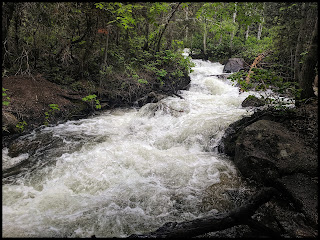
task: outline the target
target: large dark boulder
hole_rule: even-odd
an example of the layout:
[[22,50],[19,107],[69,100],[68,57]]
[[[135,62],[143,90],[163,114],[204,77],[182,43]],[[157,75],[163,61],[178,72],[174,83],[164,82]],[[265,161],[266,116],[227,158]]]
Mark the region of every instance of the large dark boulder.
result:
[[316,179],[318,175],[318,159],[315,150],[305,145],[303,141],[298,136],[293,136],[291,132],[280,123],[267,120],[258,120],[243,129],[236,140],[234,162],[244,177],[252,179],[265,186],[271,186],[275,187],[283,193],[295,206],[298,211],[302,211],[305,215],[313,224],[317,224],[317,207],[318,197],[317,183]]
[[225,65],[223,71],[223,73],[231,73],[240,71],[240,70],[245,68],[245,62],[243,58],[230,58]]
[[290,175],[296,173],[303,173],[316,178],[318,172],[317,169],[318,164],[316,155],[313,149],[307,146],[297,137],[293,137],[290,131],[287,129],[280,123],[267,120],[259,120],[243,129],[236,141],[234,162],[244,176],[251,178],[265,184],[269,184],[278,178],[286,175]]
[[[258,187],[267,186],[275,187],[282,195],[275,198],[263,206],[260,207],[253,219],[259,218],[259,222],[274,229],[278,229],[282,236],[287,237],[310,237],[315,238],[318,234],[318,165],[317,144],[318,140],[317,135],[318,126],[317,115],[317,105],[311,104],[287,112],[269,109],[263,110],[259,110],[252,115],[241,119],[233,123],[227,128],[224,136],[222,138],[218,150],[230,156],[241,173],[245,178],[255,180],[250,182]],[[312,139],[315,144],[311,144],[308,139]]]

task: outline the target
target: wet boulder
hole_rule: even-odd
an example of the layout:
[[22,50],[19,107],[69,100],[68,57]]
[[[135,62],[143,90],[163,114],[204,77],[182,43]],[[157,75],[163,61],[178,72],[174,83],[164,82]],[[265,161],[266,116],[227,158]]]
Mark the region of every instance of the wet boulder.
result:
[[244,107],[259,107],[265,105],[265,101],[263,99],[255,97],[256,96],[250,95],[242,102],[241,106]]
[[297,137],[293,137],[290,131],[284,127],[281,123],[267,120],[260,120],[244,128],[239,135],[236,141],[234,162],[244,176],[258,181],[264,184],[268,184],[273,183],[276,179],[285,175],[290,175],[296,173],[303,173],[313,177],[317,176],[317,158],[314,150],[307,146]]
[[156,103],[162,99],[166,97],[166,95],[157,93],[155,92],[151,92],[146,95],[138,99],[135,103],[138,107],[141,107],[145,105],[145,104],[152,103]]
[[243,129],[236,140],[234,162],[244,177],[255,180],[261,185],[274,187],[281,191],[294,205],[295,209],[302,212],[309,221],[316,225],[317,224],[318,192],[317,186],[318,166],[318,160],[317,155],[314,149],[305,145],[303,141],[298,136],[294,136],[283,124],[268,120],[258,120]]
[[53,143],[58,142],[56,141],[62,142],[62,140],[57,137],[53,137],[53,134],[49,132],[50,133],[45,133],[36,135],[33,137],[30,135],[26,135],[10,143],[8,149],[9,149],[8,154],[11,158],[16,157],[22,154],[27,153],[31,155],[35,154],[39,149],[43,150],[50,147]]
[[243,58],[230,58],[225,65],[223,69],[223,73],[232,73],[240,71],[240,70],[245,68],[245,62]]

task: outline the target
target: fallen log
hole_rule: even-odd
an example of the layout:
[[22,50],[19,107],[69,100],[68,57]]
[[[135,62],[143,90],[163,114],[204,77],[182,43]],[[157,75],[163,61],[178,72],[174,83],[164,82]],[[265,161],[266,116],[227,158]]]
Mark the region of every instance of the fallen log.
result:
[[[276,189],[272,188],[264,188],[249,199],[245,204],[238,208],[228,213],[218,214],[197,219],[189,221],[179,222],[181,223],[173,222],[169,222],[165,224],[154,232],[143,234],[134,234],[129,236],[129,238],[188,238],[193,237],[204,234],[210,232],[218,231],[233,227],[239,225],[247,225],[252,226],[257,225],[252,221],[251,217],[259,207],[263,204],[267,202],[274,196],[278,193]],[[271,229],[269,229],[272,236],[281,236]],[[265,229],[268,228],[264,226]]]

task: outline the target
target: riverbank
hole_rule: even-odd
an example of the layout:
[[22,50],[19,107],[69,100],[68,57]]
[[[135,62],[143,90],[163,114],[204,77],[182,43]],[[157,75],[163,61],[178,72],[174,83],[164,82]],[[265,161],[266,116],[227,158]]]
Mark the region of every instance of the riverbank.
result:
[[[155,83],[156,79],[146,74],[144,77],[148,80],[148,84],[135,82],[131,79],[123,79],[122,82],[127,82],[132,81],[130,89],[134,94],[124,89],[119,89],[116,95],[109,94],[107,90],[101,93],[99,98],[101,109],[96,109],[92,103],[81,100],[88,95],[97,93],[89,93],[87,83],[83,82],[82,88],[88,90],[76,91],[69,87],[63,86],[49,81],[41,75],[33,76],[16,76],[4,77],[2,80],[2,87],[6,89],[6,93],[9,98],[9,106],[2,106],[2,148],[8,146],[9,143],[20,136],[26,134],[43,125],[47,121],[49,125],[54,125],[71,120],[81,119],[96,114],[100,111],[122,107],[131,107],[136,106],[140,107],[147,103],[156,102],[163,98],[174,94],[181,89],[187,89],[190,82],[190,78],[187,73],[176,79],[175,84],[165,84],[160,86]],[[60,110],[51,111],[50,104],[56,104]],[[169,66],[167,70],[169,73],[172,69]],[[46,119],[46,113],[50,114]]]
[[[318,234],[318,99],[315,98],[292,110],[282,111],[271,109],[256,112],[252,115],[231,124],[223,137],[219,147],[220,152],[229,155],[244,178],[257,188],[270,187],[275,189],[280,193],[262,206],[256,211],[252,218],[257,224],[257,228],[246,232],[241,226],[236,233],[248,234],[252,237],[273,236],[268,234],[276,234],[280,237],[305,238],[316,238]],[[253,231],[260,228],[260,232]],[[225,233],[230,235],[230,230]]]

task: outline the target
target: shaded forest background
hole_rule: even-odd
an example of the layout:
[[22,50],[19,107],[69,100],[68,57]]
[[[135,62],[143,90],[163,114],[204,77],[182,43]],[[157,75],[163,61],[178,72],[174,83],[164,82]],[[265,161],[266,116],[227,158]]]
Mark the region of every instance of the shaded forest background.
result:
[[[184,3],[172,2],[95,2],[2,2],[2,77],[16,75],[35,76],[40,75],[51,82],[58,84],[67,89],[88,95],[96,94],[101,102],[115,101],[132,102],[142,95],[151,91],[176,92],[180,86],[179,79],[186,78],[191,71],[192,63],[181,56],[182,48],[190,48],[194,56],[224,64],[230,57],[241,57],[250,65],[258,55],[264,53],[265,57],[260,63],[259,67],[280,78],[285,82],[297,83],[297,87],[303,89],[298,99],[306,99],[314,96],[312,85],[317,72],[318,62],[317,46],[318,36],[318,6],[317,2],[199,2]],[[259,77],[263,80],[265,76],[265,72]]]

